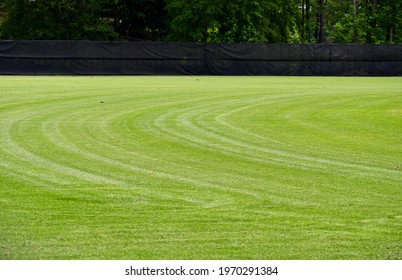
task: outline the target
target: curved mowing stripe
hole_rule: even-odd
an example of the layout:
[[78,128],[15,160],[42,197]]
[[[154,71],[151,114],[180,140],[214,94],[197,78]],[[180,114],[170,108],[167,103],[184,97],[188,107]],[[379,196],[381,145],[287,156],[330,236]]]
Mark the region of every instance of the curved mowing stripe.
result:
[[[398,258],[402,252],[400,235],[402,192],[402,95],[400,78],[368,79],[356,78],[198,77],[0,77],[0,175],[2,212],[0,238],[0,258],[126,258],[130,259],[187,258],[248,258],[304,258]],[[25,238],[35,245],[25,247]]]
[[[200,146],[213,147],[216,151],[227,152],[241,156],[245,159],[255,160],[264,162],[275,163],[310,168],[325,169],[324,164],[328,164],[331,171],[336,167],[340,167],[342,172],[358,172],[363,176],[384,176],[384,174],[393,174],[395,179],[400,181],[402,173],[397,170],[392,170],[355,164],[351,164],[343,162],[311,157],[298,154],[297,151],[293,153],[275,149],[267,148],[249,144],[244,140],[238,139],[237,135],[245,132],[232,125],[228,126],[230,130],[219,127],[216,123],[209,121],[204,123],[198,120],[210,114],[214,116],[211,112],[215,112],[222,109],[221,102],[219,107],[209,103],[200,109],[192,107],[186,110],[184,114],[173,116],[178,111],[173,111],[160,116],[156,119],[155,124],[159,129],[168,134],[175,136],[179,140],[184,140]],[[265,102],[260,100],[246,100],[247,104],[250,102],[254,104],[238,107],[230,113],[251,109],[258,106],[280,102],[289,101],[289,99]],[[272,139],[268,139],[257,134],[245,133],[259,139],[263,139],[269,142],[279,142]],[[172,118],[181,129],[171,128],[168,123]],[[181,133],[186,130],[189,134]],[[222,116],[218,115],[215,120]],[[221,135],[223,131],[226,136]],[[229,112],[222,115],[229,115]],[[204,140],[207,135],[208,139]],[[165,135],[161,134],[162,138]],[[376,175],[377,172],[381,174]],[[272,155],[277,157],[271,157]]]

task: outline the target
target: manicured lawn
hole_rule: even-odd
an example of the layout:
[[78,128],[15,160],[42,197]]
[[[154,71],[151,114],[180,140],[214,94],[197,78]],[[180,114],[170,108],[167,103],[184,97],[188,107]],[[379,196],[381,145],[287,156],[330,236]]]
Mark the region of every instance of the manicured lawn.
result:
[[402,78],[314,77],[17,77],[0,76],[0,259],[402,259]]

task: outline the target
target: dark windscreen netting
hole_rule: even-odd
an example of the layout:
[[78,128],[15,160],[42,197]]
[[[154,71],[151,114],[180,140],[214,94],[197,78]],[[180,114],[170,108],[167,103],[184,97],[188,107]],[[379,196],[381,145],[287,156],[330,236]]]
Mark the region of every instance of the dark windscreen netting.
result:
[[373,76],[402,75],[402,45],[315,44],[311,45],[267,44],[240,43],[236,44],[169,43],[149,42],[113,42],[57,41],[0,41],[0,74],[45,75],[49,74],[70,75],[341,75],[345,76],[352,75]]
[[207,59],[210,72],[218,75],[224,73],[228,75],[325,75],[329,69],[330,50],[329,45],[299,45],[277,44],[215,44],[207,47]]

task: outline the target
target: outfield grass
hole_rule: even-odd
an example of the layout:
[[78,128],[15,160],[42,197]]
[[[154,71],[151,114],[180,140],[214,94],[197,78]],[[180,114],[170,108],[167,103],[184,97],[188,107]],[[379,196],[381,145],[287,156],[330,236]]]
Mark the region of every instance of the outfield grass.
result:
[[0,259],[402,259],[402,78],[267,77],[0,77]]

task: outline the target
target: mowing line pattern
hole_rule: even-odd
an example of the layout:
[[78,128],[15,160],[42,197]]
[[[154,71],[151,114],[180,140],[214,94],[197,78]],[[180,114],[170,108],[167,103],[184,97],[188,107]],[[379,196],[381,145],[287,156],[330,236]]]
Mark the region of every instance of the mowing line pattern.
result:
[[400,78],[318,78],[238,77],[0,77],[0,154],[2,209],[0,236],[0,257],[4,259],[25,258],[147,258],[205,259],[256,258],[298,259],[321,258],[400,258],[402,253],[401,239],[402,171],[402,95]]

